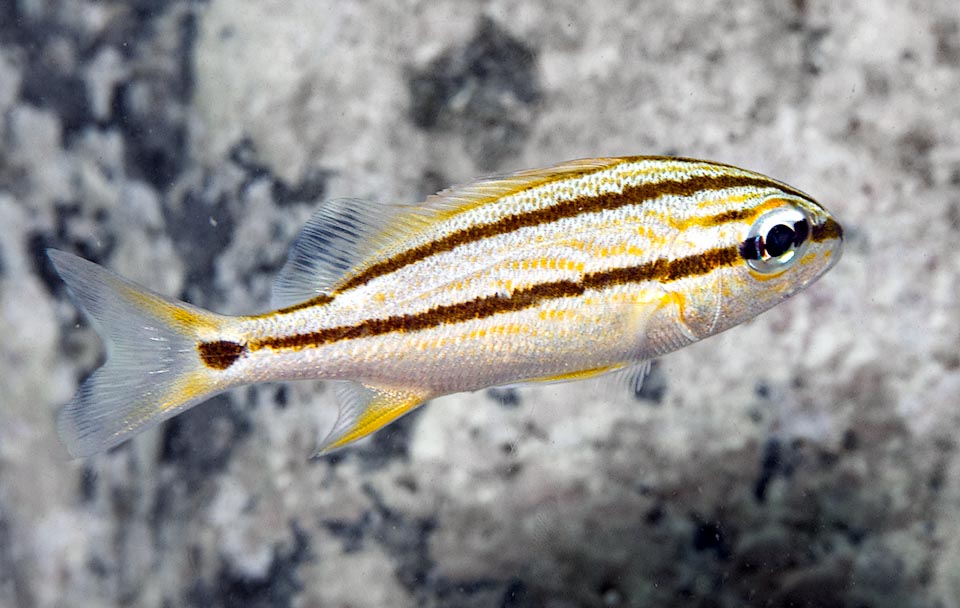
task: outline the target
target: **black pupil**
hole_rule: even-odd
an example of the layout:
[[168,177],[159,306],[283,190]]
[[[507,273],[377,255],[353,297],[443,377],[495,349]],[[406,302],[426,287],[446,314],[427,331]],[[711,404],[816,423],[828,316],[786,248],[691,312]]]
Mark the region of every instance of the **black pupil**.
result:
[[772,257],[778,257],[789,251],[794,243],[795,237],[794,230],[788,226],[783,224],[779,224],[770,229],[765,240],[765,248],[768,255]]

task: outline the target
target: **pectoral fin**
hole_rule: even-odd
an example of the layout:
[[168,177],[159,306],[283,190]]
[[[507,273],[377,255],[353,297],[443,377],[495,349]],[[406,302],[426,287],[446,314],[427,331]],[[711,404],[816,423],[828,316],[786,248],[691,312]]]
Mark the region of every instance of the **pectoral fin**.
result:
[[416,408],[430,397],[429,392],[422,390],[400,389],[370,386],[341,381],[335,388],[339,404],[339,415],[334,427],[320,443],[316,456],[325,455],[376,431]]
[[614,375],[618,386],[628,389],[631,393],[635,395],[639,393],[647,376],[649,375],[652,364],[652,360],[644,360],[624,367],[616,371]]

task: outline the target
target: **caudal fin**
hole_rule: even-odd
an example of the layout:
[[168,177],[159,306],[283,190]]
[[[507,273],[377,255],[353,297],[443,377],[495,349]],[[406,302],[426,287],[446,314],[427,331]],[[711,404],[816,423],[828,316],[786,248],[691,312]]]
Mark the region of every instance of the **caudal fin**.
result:
[[[75,300],[106,344],[106,362],[83,383],[74,397],[61,411],[58,418],[59,434],[70,453],[76,457],[84,457],[106,450],[229,387],[217,365],[204,364],[199,348],[204,344],[223,345],[220,332],[227,319],[184,303],[173,301],[151,292],[91,262],[62,251],[48,250],[48,255]],[[215,354],[224,355],[221,347]]]

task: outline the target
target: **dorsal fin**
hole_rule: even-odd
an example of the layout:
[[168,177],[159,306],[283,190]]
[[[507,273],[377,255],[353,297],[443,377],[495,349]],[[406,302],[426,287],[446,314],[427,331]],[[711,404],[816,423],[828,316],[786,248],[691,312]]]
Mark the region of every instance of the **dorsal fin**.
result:
[[274,284],[271,303],[274,308],[281,308],[295,305],[321,295],[331,295],[334,284],[366,254],[366,245],[375,234],[382,231],[380,207],[364,201],[353,199],[335,199],[325,202],[313,215],[304,226],[291,248],[286,262]]
[[423,205],[427,206],[442,204],[447,207],[469,207],[490,198],[501,196],[547,181],[569,174],[592,171],[613,165],[624,160],[616,158],[589,158],[569,161],[547,168],[524,170],[512,173],[487,176],[466,184],[451,187],[427,198]]
[[[624,160],[616,158],[594,158],[570,161],[546,168],[523,170],[511,173],[491,175],[463,184],[450,187],[428,197],[421,203],[389,207],[394,214],[391,220],[384,225],[384,232],[377,236],[377,246],[385,250],[403,241],[436,221],[501,197],[557,178],[608,167]],[[364,261],[374,264],[378,259],[372,258]]]
[[506,175],[492,176],[444,190],[415,205],[383,205],[355,199],[334,199],[327,202],[310,218],[291,249],[288,259],[275,282],[271,304],[276,308],[290,307],[323,295],[333,295],[346,278],[402,247],[402,243],[442,218],[524,188],[568,174],[598,169],[620,161],[613,158],[574,160],[546,169],[527,170]]
[[450,209],[439,202],[434,205],[387,205],[358,199],[341,198],[328,200],[315,212],[304,226],[291,247],[287,260],[274,283],[270,306],[276,309],[291,307],[324,295],[332,296],[344,278],[365,262],[372,263],[378,258],[377,253],[396,245],[430,224],[438,215]]

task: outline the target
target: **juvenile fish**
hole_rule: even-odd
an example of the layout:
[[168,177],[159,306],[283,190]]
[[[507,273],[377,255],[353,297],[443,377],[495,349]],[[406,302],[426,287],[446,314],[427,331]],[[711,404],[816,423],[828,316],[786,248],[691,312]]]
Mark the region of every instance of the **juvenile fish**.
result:
[[52,250],[47,253],[75,299],[107,344],[107,362],[86,380],[58,417],[59,433],[72,455],[83,457],[105,450],[231,387],[266,381],[318,378],[338,381],[339,417],[320,445],[320,453],[339,448],[380,428],[435,396],[500,385],[580,379],[612,371],[639,375],[647,360],[722,331],[755,316],[810,284],[836,263],[842,250],[842,226],[810,196],[768,177],[722,164],[672,157],[594,158],[483,180],[444,191],[415,206],[384,206],[346,199],[327,202],[305,226],[275,284],[272,313],[230,318],[160,296],[73,254]]

